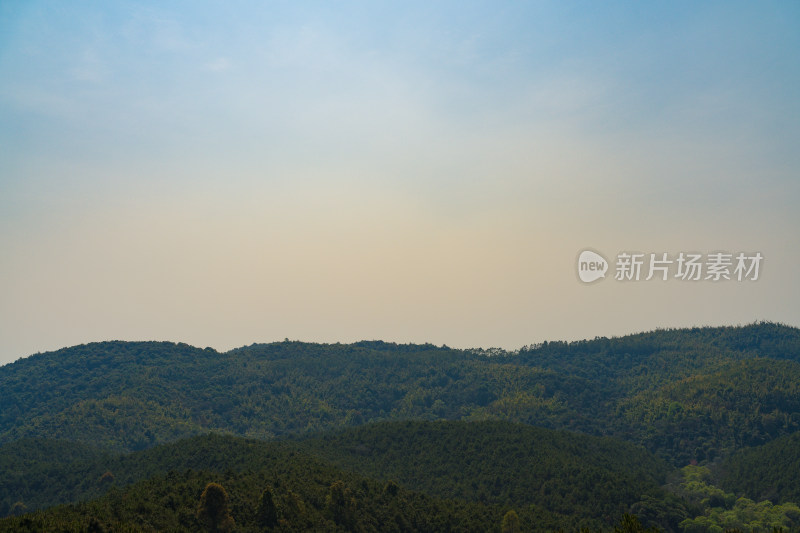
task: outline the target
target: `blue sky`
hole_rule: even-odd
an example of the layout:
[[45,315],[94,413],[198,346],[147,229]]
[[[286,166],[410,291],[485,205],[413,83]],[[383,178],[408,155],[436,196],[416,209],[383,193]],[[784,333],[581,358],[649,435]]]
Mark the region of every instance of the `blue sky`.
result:
[[[800,8],[793,2],[368,3],[290,2],[9,2],[0,3],[0,299],[0,364],[39,351],[104,339],[166,339],[222,349],[285,338],[330,342],[365,339],[514,348],[533,342],[619,334],[657,327],[744,323],[765,318],[800,325],[800,286],[797,282],[800,172]],[[612,257],[619,252],[760,251],[765,257],[762,278],[755,283],[600,283],[585,287],[575,278],[575,257],[587,246]]]

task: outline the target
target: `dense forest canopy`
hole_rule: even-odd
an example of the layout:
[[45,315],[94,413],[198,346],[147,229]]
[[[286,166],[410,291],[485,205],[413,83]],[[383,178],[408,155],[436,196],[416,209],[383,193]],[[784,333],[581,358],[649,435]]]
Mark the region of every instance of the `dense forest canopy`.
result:
[[[56,517],[76,524],[93,517],[111,525],[108,508],[128,490],[145,497],[147,483],[166,494],[170,472],[179,472],[191,487],[180,498],[186,506],[207,478],[237,471],[225,487],[238,528],[256,527],[252,512],[268,485],[281,510],[295,500],[312,501],[308,486],[292,484],[292,497],[262,477],[274,467],[249,457],[250,471],[234,462],[260,446],[272,446],[266,454],[282,453],[298,472],[315,461],[336,472],[325,478],[325,491],[338,480],[332,499],[370,507],[387,504],[378,493],[347,484],[348,471],[368,484],[395,483],[411,498],[423,498],[440,513],[467,513],[479,523],[499,528],[504,517],[534,528],[612,527],[625,513],[635,512],[645,524],[675,531],[725,526],[752,529],[758,524],[794,525],[793,502],[800,500],[794,480],[800,477],[796,438],[800,427],[800,330],[782,324],[760,323],[737,327],[675,329],[574,342],[548,342],[511,352],[366,341],[350,344],[317,344],[294,341],[250,345],[223,353],[169,342],[99,342],[37,354],[0,368],[0,472],[7,481],[0,489],[0,514],[14,514],[92,498],[84,507],[57,508]],[[205,441],[190,439],[210,432],[259,440],[225,441],[248,449],[219,462],[170,463],[158,458]],[[305,505],[311,523],[354,529],[356,522],[325,509],[324,497],[315,496],[318,505]],[[703,480],[679,481],[687,464],[709,469]],[[194,514],[189,521],[164,516],[166,527],[193,527],[207,519]],[[221,501],[220,491],[214,488],[206,499]],[[236,502],[249,497],[246,512]],[[748,523],[743,516],[759,516]]]

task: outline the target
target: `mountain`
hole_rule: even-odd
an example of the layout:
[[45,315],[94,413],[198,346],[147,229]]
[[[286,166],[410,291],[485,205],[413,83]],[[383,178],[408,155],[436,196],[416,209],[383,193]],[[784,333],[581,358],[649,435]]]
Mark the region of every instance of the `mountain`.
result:
[[87,443],[110,450],[131,451],[214,430],[261,439],[354,426],[371,421],[413,419],[480,420],[499,419],[596,435],[616,436],[644,446],[677,465],[724,456],[741,447],[760,444],[800,429],[800,392],[795,385],[800,366],[800,330],[779,324],[762,323],[738,327],[661,330],[618,338],[600,338],[570,343],[550,342],[513,352],[453,349],[428,345],[402,345],[373,341],[350,344],[315,344],[291,342],[252,345],[224,353],[166,342],[108,342],[88,344],[29,357],[0,368],[0,443],[39,437]]
[[525,530],[608,528],[621,519],[623,530],[642,530],[626,512],[667,531],[799,526],[797,453],[800,424],[800,329],[760,322],[749,326],[666,330],[568,343],[548,342],[511,352],[365,341],[351,344],[315,344],[292,341],[252,345],[224,353],[167,342],[101,342],[31,356],[0,368],[0,516],[38,510],[0,523],[1,530],[197,530],[211,515],[205,504],[229,497],[228,508],[214,520],[235,520],[239,531],[264,530],[264,519],[280,530],[361,531],[486,531],[519,525]]

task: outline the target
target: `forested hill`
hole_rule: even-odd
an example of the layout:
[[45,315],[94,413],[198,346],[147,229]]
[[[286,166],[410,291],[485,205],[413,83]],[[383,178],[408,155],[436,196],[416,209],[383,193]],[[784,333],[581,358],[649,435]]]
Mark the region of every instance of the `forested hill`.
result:
[[750,494],[754,497],[782,502],[789,501],[800,502],[800,432],[778,438],[763,446],[744,449],[730,457],[718,467],[721,487],[733,492]]
[[646,388],[695,374],[721,364],[726,361],[759,357],[800,362],[800,329],[780,324],[764,322],[745,326],[711,327],[700,327],[681,329],[663,329],[616,338],[598,337],[594,339],[571,342],[546,342],[520,350],[519,359],[527,364],[594,380],[605,378],[626,384],[625,393],[637,388]]
[[218,525],[230,518],[238,531],[535,531],[570,530],[608,531],[620,519],[623,527],[613,531],[636,533],[644,530],[625,513],[635,513],[643,524],[667,531],[772,531],[774,527],[792,530],[800,525],[800,509],[793,503],[756,502],[712,486],[709,469],[690,465],[668,476],[672,481],[662,488],[667,465],[640,448],[615,440],[502,422],[378,422],[296,441],[259,441],[230,436],[208,435],[193,437],[131,453],[114,454],[80,444],[31,438],[0,446],[0,531],[229,531],[207,523],[202,511],[205,493],[214,485],[229,496],[224,512],[215,513]]
[[[518,509],[536,505],[555,515],[589,517],[607,525],[644,499],[666,499],[662,488],[669,466],[640,447],[611,438],[601,438],[498,421],[475,422],[407,421],[365,425],[333,433],[329,432],[300,441],[306,450],[344,468],[374,478],[397,481],[403,486],[440,497],[512,506]],[[671,521],[665,512],[657,522],[662,525]],[[684,518],[686,509],[669,510]]]
[[[129,454],[99,456],[58,465],[43,461],[34,464],[28,475],[5,479],[0,488],[0,531],[115,531],[138,532],[167,531],[173,532],[230,531],[232,526],[240,532],[282,531],[289,532],[314,531],[342,532],[347,531],[492,531],[498,528],[508,508],[471,502],[447,500],[409,491],[394,483],[378,482],[339,469],[283,443],[247,440],[229,436],[208,435],[195,437]],[[545,512],[520,509],[519,520],[530,528],[531,524],[550,529],[579,523],[588,517],[561,517]],[[81,502],[7,518],[2,500],[7,492],[18,499],[10,514],[33,509],[45,498],[66,498]],[[41,473],[49,468],[58,473],[56,477],[42,479]],[[205,497],[210,487],[216,487],[219,498]],[[59,445],[40,441],[32,446]],[[4,448],[0,448],[0,460],[5,456]]]
[[[115,489],[135,491],[128,486],[150,480],[150,487],[172,495],[160,497],[174,502],[187,497],[184,490],[169,489],[170,480],[178,486],[187,479],[232,480],[224,483],[235,498],[237,523],[255,516],[259,494],[267,487],[300,493],[307,506],[325,512],[326,493],[337,479],[345,483],[355,500],[361,514],[387,513],[386,486],[399,493],[399,487],[432,497],[427,506],[436,504],[445,524],[449,514],[462,514],[461,521],[476,513],[495,527],[508,509],[515,508],[524,522],[537,524],[539,529],[577,526],[609,527],[633,506],[642,507],[642,499],[662,501],[667,495],[660,486],[668,469],[666,464],[636,446],[609,439],[500,422],[383,422],[303,441],[258,441],[229,436],[198,436],[127,454],[112,454],[81,445],[39,439],[19,441],[0,447],[0,470],[7,472],[0,488],[0,517],[23,504],[29,510],[100,497]],[[93,513],[107,523],[110,515],[103,502],[93,505]],[[670,508],[679,519],[687,518],[686,509],[679,503]],[[171,520],[168,505],[152,515]],[[187,507],[196,506],[200,487],[196,487]],[[672,515],[660,513],[656,523],[668,524]],[[469,531],[487,531],[487,524],[478,522]],[[141,504],[129,501],[124,507],[132,511]],[[413,513],[405,511],[403,521],[412,520]],[[129,499],[147,500],[140,494]]]
[[678,465],[725,456],[742,447],[760,445],[800,429],[800,330],[778,324],[762,323],[741,327],[677,329],[569,343],[551,342],[510,353],[376,342],[345,344],[313,344],[290,341],[249,346],[224,353],[166,342],[108,342],[88,344],[37,355],[0,367],[0,443],[26,438],[41,437],[90,443],[112,450],[134,450],[213,430],[262,439],[359,425],[369,421],[399,419],[508,420],[557,429],[569,429],[597,435],[614,435],[642,445]]

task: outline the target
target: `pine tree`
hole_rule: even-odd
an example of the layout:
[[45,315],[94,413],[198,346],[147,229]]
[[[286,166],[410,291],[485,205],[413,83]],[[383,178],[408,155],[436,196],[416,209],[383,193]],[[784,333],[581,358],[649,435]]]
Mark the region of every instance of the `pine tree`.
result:
[[228,503],[228,496],[224,488],[220,485],[216,483],[208,483],[202,494],[197,513],[198,517],[211,533],[224,533],[229,531],[233,528],[234,522],[229,510]]
[[271,487],[267,487],[263,492],[260,499],[256,517],[258,523],[261,527],[268,528],[274,528],[278,523],[277,508],[275,504]]

